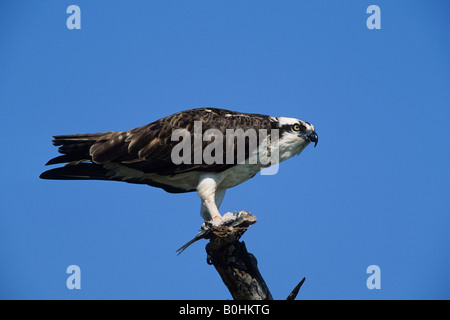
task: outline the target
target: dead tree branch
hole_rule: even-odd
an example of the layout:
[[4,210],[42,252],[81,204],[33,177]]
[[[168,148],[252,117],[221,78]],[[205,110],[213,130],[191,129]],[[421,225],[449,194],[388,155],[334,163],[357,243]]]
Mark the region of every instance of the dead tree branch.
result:
[[[210,240],[206,247],[208,265],[212,263],[235,300],[274,300],[268,288],[257,267],[257,260],[252,254],[248,252],[244,242],[238,241],[248,228],[257,221],[256,217],[244,211],[237,213],[228,213],[224,223],[218,226],[214,226],[207,223],[203,225],[201,230],[197,236],[178,250],[181,254],[189,245],[202,238]],[[293,300],[297,295],[300,288],[306,279],[304,277],[287,298],[287,300]]]

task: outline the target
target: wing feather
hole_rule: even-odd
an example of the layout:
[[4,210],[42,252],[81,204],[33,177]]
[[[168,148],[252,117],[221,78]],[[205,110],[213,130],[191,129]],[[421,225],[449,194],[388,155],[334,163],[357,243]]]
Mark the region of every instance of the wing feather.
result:
[[[225,137],[227,129],[235,129],[239,128],[245,131],[251,128],[263,128],[270,129],[272,125],[271,117],[265,115],[241,113],[223,109],[209,108],[201,108],[179,112],[146,125],[127,131],[80,135],[61,136],[57,143],[61,146],[59,151],[67,156],[56,158],[55,163],[61,163],[66,159],[73,161],[82,160],[90,160],[94,163],[99,164],[110,162],[117,162],[134,169],[140,170],[146,173],[155,173],[166,175],[192,171],[211,171],[220,172],[234,165],[225,163],[225,152],[223,164],[208,164],[204,163],[194,164],[194,159],[192,154],[191,164],[174,164],[171,158],[172,149],[180,142],[171,140],[172,132],[177,129],[187,129],[191,135],[191,151],[194,152],[194,121],[202,121],[202,133],[209,129],[218,129]],[[201,141],[202,150],[213,141]],[[76,159],[78,155],[83,155],[83,159]],[[225,149],[226,139],[223,139]],[[234,158],[236,158],[236,145]]]

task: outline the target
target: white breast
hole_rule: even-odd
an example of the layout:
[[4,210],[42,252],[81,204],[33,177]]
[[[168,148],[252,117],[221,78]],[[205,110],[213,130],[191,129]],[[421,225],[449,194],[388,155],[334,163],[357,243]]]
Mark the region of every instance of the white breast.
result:
[[256,165],[244,164],[240,164],[232,167],[218,174],[219,181],[222,181],[219,186],[221,188],[230,188],[238,185],[246,181],[251,178],[260,171],[260,166]]

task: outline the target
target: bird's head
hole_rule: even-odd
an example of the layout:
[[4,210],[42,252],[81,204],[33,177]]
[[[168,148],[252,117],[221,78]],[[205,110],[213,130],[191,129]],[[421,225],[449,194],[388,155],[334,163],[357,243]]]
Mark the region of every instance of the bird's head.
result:
[[312,141],[316,147],[318,141],[318,136],[313,125],[311,123],[301,120],[293,118],[281,117],[277,117],[276,120],[279,131],[280,159],[282,161],[295,155],[300,154],[307,145]]

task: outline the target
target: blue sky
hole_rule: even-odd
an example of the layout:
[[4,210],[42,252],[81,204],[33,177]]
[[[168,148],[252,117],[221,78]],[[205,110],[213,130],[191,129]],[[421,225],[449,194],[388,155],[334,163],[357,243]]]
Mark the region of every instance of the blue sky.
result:
[[[0,5],[0,88],[2,167],[0,227],[0,299],[228,299],[232,298],[214,268],[206,264],[205,241],[196,243],[179,257],[174,251],[195,235],[202,222],[199,212],[200,202],[195,193],[173,195],[156,188],[123,183],[94,181],[46,181],[38,179],[46,161],[58,154],[51,144],[51,135],[131,129],[184,109],[204,106],[304,119],[314,124],[321,140],[315,149],[310,146],[299,156],[282,163],[276,176],[258,176],[228,191],[220,211],[249,210],[259,219],[243,237],[248,249],[258,258],[259,268],[275,299],[284,299],[303,276],[307,278],[298,299],[450,299],[450,269],[449,198],[450,34],[448,1],[120,1],[3,1]],[[67,7],[73,3],[81,7],[81,30],[66,29]],[[381,8],[381,30],[368,30],[366,8],[373,3]],[[68,290],[66,267],[77,264],[81,270],[81,290]],[[381,270],[381,289],[368,290],[366,268],[377,264]]]

